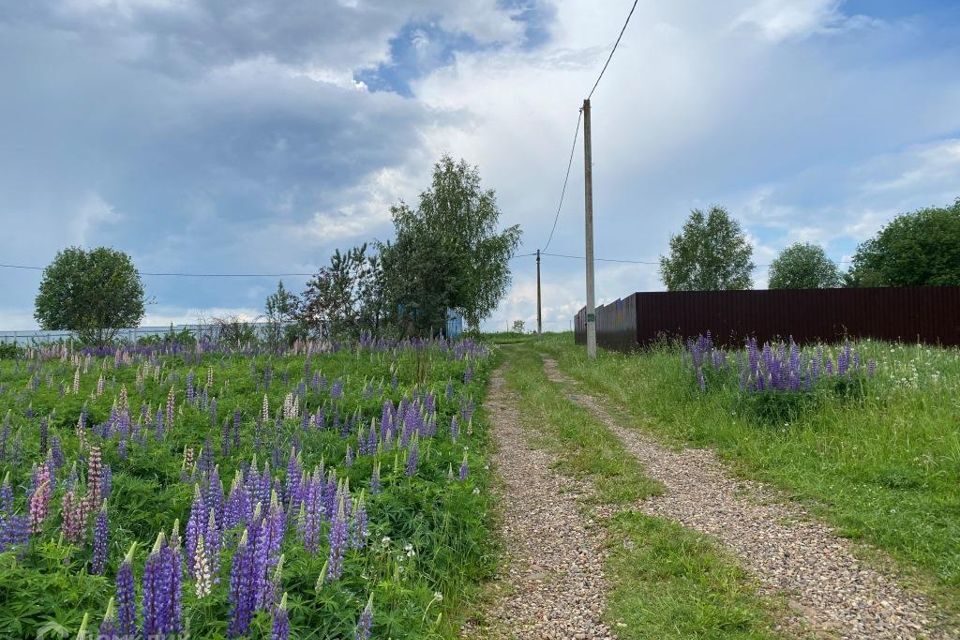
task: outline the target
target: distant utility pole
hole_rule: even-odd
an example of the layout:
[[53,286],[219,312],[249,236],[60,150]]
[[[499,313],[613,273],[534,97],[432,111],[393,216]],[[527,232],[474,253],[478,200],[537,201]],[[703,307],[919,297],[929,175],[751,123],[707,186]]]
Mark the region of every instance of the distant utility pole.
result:
[[589,97],[583,101],[583,109],[585,176],[585,206],[586,282],[586,329],[587,353],[589,358],[595,359],[597,347],[596,338],[595,293],[594,257],[593,216],[592,173],[591,118]]
[[541,295],[540,256],[540,250],[538,249],[536,253],[537,286],[537,331],[538,335],[542,333],[542,318]]

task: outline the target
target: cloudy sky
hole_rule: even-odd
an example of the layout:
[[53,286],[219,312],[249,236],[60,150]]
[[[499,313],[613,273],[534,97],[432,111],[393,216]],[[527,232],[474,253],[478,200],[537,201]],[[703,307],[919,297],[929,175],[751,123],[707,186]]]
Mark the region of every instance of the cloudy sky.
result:
[[[336,248],[391,236],[388,206],[401,198],[411,202],[428,181],[431,165],[445,151],[478,165],[486,185],[496,189],[504,223],[522,225],[525,253],[543,247],[552,225],[577,115],[632,2],[626,0],[33,0],[0,6],[0,263],[44,266],[62,247],[108,245],[128,251],[143,272],[312,272]],[[596,255],[655,262],[692,208],[722,203],[741,221],[755,246],[755,262],[766,265],[781,247],[800,239],[821,243],[838,262],[898,212],[952,202],[960,193],[960,6],[952,0],[641,0],[619,50],[593,98]],[[276,281],[262,278],[192,279],[145,276],[149,325],[228,313],[257,314]],[[543,260],[545,328],[564,329],[583,300],[583,261],[547,256]],[[29,329],[39,272],[0,268],[0,329]],[[583,255],[582,148],[578,148],[551,253]],[[655,265],[600,263],[597,272],[598,300],[607,302],[631,291],[661,288]],[[520,257],[513,261],[514,286],[487,326],[535,318],[534,262]],[[306,279],[292,277],[285,284],[299,291]],[[765,286],[766,269],[759,267],[754,284]]]

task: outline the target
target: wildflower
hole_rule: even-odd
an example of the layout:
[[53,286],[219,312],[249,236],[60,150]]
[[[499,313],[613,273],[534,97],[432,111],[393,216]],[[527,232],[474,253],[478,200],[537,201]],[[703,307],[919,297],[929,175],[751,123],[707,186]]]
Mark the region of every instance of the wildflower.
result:
[[116,629],[119,636],[123,638],[133,638],[137,632],[136,621],[136,605],[132,562],[136,544],[132,544],[118,571],[116,579],[117,624]]
[[405,470],[406,476],[410,477],[415,475],[419,461],[419,448],[417,439],[415,438],[412,442],[409,448],[408,453]]
[[112,596],[108,602],[104,618],[99,626],[97,636],[99,640],[119,640],[123,637],[118,631],[118,624],[114,598]]
[[459,478],[461,481],[465,480],[468,476],[468,464],[467,455],[465,454],[462,461],[459,471]]
[[200,536],[197,541],[192,563],[191,572],[195,579],[195,592],[198,598],[202,598],[210,594],[212,586],[211,568],[209,558],[206,552],[204,537]]
[[102,575],[104,571],[107,556],[108,536],[108,521],[106,503],[103,503],[96,517],[93,529],[93,551],[91,563],[91,574],[98,575]]
[[342,574],[345,549],[347,543],[348,525],[344,500],[344,496],[341,494],[337,511],[331,523],[329,537],[328,578],[332,581],[339,579]]
[[317,580],[315,587],[315,591],[320,591],[325,583],[328,571],[329,560],[325,561]]
[[271,635],[271,640],[288,640],[290,633],[290,625],[287,610],[287,595],[285,592],[282,597],[279,605],[274,613]]
[[381,491],[380,468],[380,463],[378,460],[374,465],[371,477],[370,483],[371,495],[378,495]]
[[372,591],[358,621],[354,636],[355,640],[369,640],[371,636],[372,625],[373,621],[373,594]]
[[29,502],[30,528],[31,532],[39,534],[42,530],[43,522],[48,514],[49,508],[49,504],[52,493],[50,471],[48,465],[44,464],[39,467],[37,474],[37,486],[30,498]]

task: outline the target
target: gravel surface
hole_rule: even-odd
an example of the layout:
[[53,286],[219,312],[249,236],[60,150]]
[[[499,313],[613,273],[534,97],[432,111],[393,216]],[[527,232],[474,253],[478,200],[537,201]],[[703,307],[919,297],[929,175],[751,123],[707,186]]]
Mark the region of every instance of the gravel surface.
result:
[[[646,500],[637,507],[649,515],[670,518],[714,538],[731,549],[768,589],[786,594],[793,610],[819,635],[849,639],[871,639],[958,638],[938,621],[932,605],[922,596],[904,591],[893,578],[864,565],[855,555],[853,543],[836,536],[827,526],[810,518],[798,505],[786,503],[781,495],[764,485],[730,476],[711,450],[691,449],[676,451],[666,448],[638,430],[623,428],[593,396],[570,390],[570,398],[586,408],[622,440],[626,448],[643,463],[648,474],[665,485],[666,494]],[[545,358],[545,369],[550,380],[572,386],[578,384],[560,372],[555,361]]]
[[469,625],[463,634],[469,638],[557,640],[612,639],[611,633],[601,621],[607,588],[603,572],[602,533],[600,527],[579,510],[577,500],[590,492],[590,486],[551,472],[554,457],[531,446],[519,422],[517,396],[505,386],[501,368],[494,372],[485,406],[490,418],[497,447],[493,460],[502,483],[498,496],[501,510],[501,530],[508,556],[503,575],[499,575],[494,586],[495,600],[489,610],[483,612],[482,622]]

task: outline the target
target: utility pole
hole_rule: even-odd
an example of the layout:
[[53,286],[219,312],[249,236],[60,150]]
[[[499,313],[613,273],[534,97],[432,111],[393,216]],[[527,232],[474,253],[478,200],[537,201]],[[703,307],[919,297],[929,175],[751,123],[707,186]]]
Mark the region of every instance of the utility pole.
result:
[[541,295],[540,257],[540,250],[538,249],[536,253],[537,286],[537,332],[539,336],[542,332],[542,318]]
[[589,358],[595,359],[597,347],[596,338],[594,256],[593,219],[592,168],[591,120],[590,103],[589,97],[583,101],[584,145],[585,191],[585,225],[586,289],[586,329],[587,353]]

